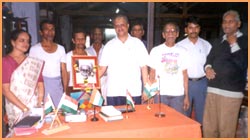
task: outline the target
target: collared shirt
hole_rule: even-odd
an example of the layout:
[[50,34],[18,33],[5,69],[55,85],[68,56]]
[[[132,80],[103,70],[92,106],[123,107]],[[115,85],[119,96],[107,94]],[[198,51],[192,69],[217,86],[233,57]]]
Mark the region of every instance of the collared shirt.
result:
[[[230,44],[231,49],[231,53],[233,53],[239,50],[240,50],[240,48],[237,42],[236,42],[232,44]],[[238,39],[240,37],[244,34],[238,30],[235,34]],[[221,43],[222,42],[227,40],[226,34],[224,34],[222,38],[222,39]]]
[[127,39],[124,43],[120,41],[118,37],[116,37],[109,41],[105,46],[102,52],[102,56],[101,56],[99,65],[102,66],[107,66],[107,96],[109,97],[122,96],[126,96],[126,92],[128,91],[130,92],[132,96],[141,96],[141,88],[142,84],[141,79],[141,67],[145,66],[147,64],[148,54],[146,49],[142,42],[138,39],[129,35]]
[[[97,53],[94,48],[93,43],[92,45],[84,50],[91,56],[95,56],[99,55],[101,53],[97,54]],[[103,46],[103,43],[101,48],[103,48],[104,44]]]
[[187,38],[186,38],[176,44],[179,45],[187,49],[188,53],[188,74],[189,78],[199,78],[205,76],[204,65],[206,61],[206,58],[210,51],[212,47],[210,43],[207,41],[199,37],[196,43],[195,44],[192,42]]

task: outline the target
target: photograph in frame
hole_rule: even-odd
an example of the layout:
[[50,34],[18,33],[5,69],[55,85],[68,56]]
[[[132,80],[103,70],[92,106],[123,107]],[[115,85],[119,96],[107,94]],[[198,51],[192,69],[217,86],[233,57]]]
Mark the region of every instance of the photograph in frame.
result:
[[95,56],[85,56],[75,55],[73,56],[72,57],[72,64],[73,82],[73,88],[76,89],[83,89],[83,86],[84,88],[86,84],[94,84],[95,87],[98,88],[100,87],[99,77],[98,74],[97,57]]

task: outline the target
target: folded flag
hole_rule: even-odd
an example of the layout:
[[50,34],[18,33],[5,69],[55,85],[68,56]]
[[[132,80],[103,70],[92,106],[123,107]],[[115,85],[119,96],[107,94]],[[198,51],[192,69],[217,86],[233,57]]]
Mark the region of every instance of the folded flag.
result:
[[44,109],[45,115],[46,115],[51,112],[55,109],[55,107],[49,93],[48,93],[47,97],[45,99]]
[[134,111],[135,109],[135,107],[134,102],[132,98],[132,97],[128,91],[127,90],[126,97],[126,104],[132,105],[131,106]]
[[156,93],[158,90],[158,88],[157,83],[152,84],[151,86],[147,83],[144,87],[144,91],[147,97],[147,99],[149,99],[156,95]]
[[94,88],[91,95],[89,102],[94,105],[98,106],[102,106],[104,100],[100,92],[95,88]]
[[77,114],[78,104],[78,102],[74,99],[64,93],[59,103],[58,108],[59,109],[61,108],[63,111],[74,114]]

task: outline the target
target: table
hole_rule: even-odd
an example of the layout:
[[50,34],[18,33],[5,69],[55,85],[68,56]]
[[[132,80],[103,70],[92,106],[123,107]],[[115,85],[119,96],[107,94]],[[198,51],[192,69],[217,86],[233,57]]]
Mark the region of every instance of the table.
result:
[[[38,132],[28,136],[15,136],[13,137],[24,138],[201,138],[201,129],[199,123],[183,115],[171,108],[165,105],[161,104],[161,112],[164,112],[166,116],[162,118],[155,117],[155,113],[159,112],[159,104],[151,104],[151,110],[147,110],[147,105],[136,105],[136,112],[124,113],[124,119],[122,120],[110,122],[106,122],[97,115],[100,121],[94,122],[90,121],[92,117],[88,117],[87,122],[67,123],[70,127],[70,129],[66,130],[47,136],[41,133],[43,129],[49,128],[49,124],[45,124]],[[128,118],[125,116],[128,115]]]

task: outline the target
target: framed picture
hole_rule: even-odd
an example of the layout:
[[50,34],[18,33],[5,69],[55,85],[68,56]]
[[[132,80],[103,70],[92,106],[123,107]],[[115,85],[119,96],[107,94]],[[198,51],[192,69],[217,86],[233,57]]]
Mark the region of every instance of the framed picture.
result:
[[98,72],[97,57],[95,56],[89,56],[73,55],[72,58],[72,65],[73,83],[73,88],[76,89],[82,89],[82,86],[83,88],[85,84],[95,84],[93,85],[97,88],[100,88],[100,84],[99,79]]

